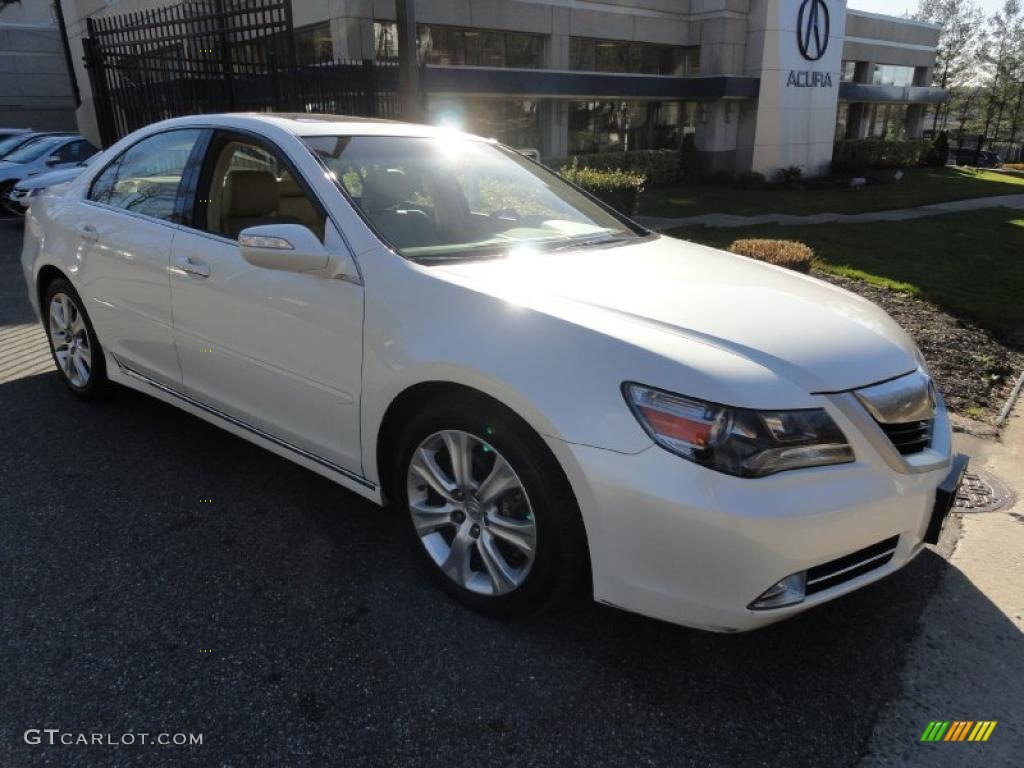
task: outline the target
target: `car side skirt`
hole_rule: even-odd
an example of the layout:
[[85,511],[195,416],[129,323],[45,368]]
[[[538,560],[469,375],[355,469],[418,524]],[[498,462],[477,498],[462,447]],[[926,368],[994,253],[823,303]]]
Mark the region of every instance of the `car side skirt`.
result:
[[112,381],[138,391],[175,406],[231,433],[331,480],[345,488],[379,505],[383,503],[379,486],[313,453],[278,438],[244,421],[223,412],[136,371],[108,352],[108,376]]

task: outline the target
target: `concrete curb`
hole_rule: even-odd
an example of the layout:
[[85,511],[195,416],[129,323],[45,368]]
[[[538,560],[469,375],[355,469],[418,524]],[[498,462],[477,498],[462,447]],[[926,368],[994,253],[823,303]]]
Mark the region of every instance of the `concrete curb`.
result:
[[706,214],[697,216],[677,218],[642,216],[635,217],[637,221],[647,228],[658,231],[688,226],[723,227],[745,227],[766,224],[778,224],[782,226],[793,226],[832,223],[866,223],[882,221],[902,221],[960,212],[999,207],[1024,209],[1024,193],[953,201],[916,207],[849,214],[825,212],[808,215],[776,214],[770,213],[751,216],[740,216],[729,214]]

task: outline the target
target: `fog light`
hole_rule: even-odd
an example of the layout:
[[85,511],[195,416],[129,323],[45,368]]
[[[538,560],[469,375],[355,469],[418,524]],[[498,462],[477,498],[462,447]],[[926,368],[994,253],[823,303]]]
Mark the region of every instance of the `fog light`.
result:
[[788,576],[772,586],[751,603],[749,608],[755,610],[761,610],[778,608],[799,603],[805,599],[806,583],[806,572],[799,573]]

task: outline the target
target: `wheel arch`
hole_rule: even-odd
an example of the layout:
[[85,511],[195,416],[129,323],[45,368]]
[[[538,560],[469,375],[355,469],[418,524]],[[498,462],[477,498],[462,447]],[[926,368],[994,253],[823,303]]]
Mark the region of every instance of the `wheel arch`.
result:
[[371,453],[383,496],[386,500],[393,481],[393,458],[399,447],[398,443],[403,426],[413,414],[439,400],[460,397],[478,399],[506,412],[536,436],[571,488],[566,469],[551,450],[545,438],[545,434],[550,434],[550,430],[538,425],[538,421],[543,421],[533,414],[527,414],[510,406],[500,398],[477,387],[449,380],[426,380],[407,386],[391,399],[377,428],[375,450]]
[[71,282],[69,277],[59,268],[51,264],[44,264],[38,271],[36,278],[36,295],[40,312],[41,319],[47,310],[44,304],[46,293],[50,285],[57,279],[64,279]]

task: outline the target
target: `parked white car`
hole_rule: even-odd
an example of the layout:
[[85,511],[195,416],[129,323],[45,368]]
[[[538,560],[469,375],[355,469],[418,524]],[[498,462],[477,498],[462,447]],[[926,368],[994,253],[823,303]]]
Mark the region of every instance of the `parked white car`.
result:
[[74,181],[29,208],[23,254],[24,277],[67,387],[84,399],[96,398],[113,382],[148,393],[310,469],[377,503],[392,502],[405,511],[426,568],[448,592],[481,611],[515,615],[562,598],[587,577],[597,601],[712,631],[748,630],[792,615],[889,575],[937,538],[965,462],[953,454],[948,415],[918,350],[897,324],[870,302],[825,283],[724,252],[647,232],[519,154],[490,141],[417,125],[310,115],[201,115],[154,124],[119,141]]
[[32,176],[15,184],[4,204],[8,211],[17,215],[23,215],[32,201],[49,188],[68,182],[80,175],[92,160],[91,156],[90,158],[73,166]]
[[44,173],[76,166],[96,153],[97,149],[89,142],[80,136],[64,134],[42,135],[25,143],[14,150],[4,155],[4,159],[0,161],[0,204],[7,205],[11,193],[15,185],[22,180]]

